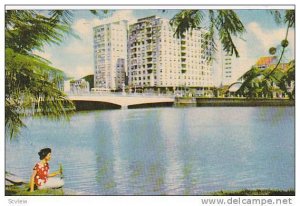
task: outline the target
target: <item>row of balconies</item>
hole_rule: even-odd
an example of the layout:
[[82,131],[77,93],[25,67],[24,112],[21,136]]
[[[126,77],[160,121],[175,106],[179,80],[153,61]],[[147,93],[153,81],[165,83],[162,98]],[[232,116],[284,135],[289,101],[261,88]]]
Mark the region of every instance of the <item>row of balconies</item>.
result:
[[139,71],[140,72],[136,71],[132,71],[129,75],[133,76],[133,75],[137,76],[141,76],[142,74],[142,76],[146,75],[146,70],[141,71],[143,72]]
[[[195,74],[195,71],[191,70],[190,71],[190,75],[192,75],[197,79],[198,79],[197,76],[209,76],[211,75],[211,71],[210,70],[199,72],[198,70]],[[150,63],[147,63],[147,67],[146,69],[148,73],[152,73],[154,71],[156,74],[156,68],[152,66],[154,65]],[[138,69],[140,75],[142,70],[144,75],[145,68],[139,68],[136,66],[132,66],[131,71],[136,70]],[[181,71],[181,73],[186,73],[187,69],[185,64],[182,64],[180,69]],[[161,68],[160,71],[161,74],[169,74],[165,72],[163,73],[163,71]],[[170,70],[170,74],[175,73],[177,72],[171,72]],[[137,74],[137,70],[136,72],[132,73],[133,74]],[[194,79],[193,76],[192,79]]]
[[[183,83],[182,82],[180,79],[171,81],[167,79],[156,78],[152,78],[156,81],[153,82],[153,85],[166,86],[180,86],[179,84]],[[150,81],[148,81],[145,79],[135,77],[131,77],[130,79],[132,84],[138,86],[138,85],[143,86],[151,86],[150,83]],[[207,84],[211,84],[211,81],[207,80],[191,81],[184,79],[185,81],[185,85],[188,86],[193,86],[198,87],[196,86]]]
[[[162,60],[157,61],[157,58],[152,56],[153,55],[149,55],[149,56],[141,58],[132,58],[130,62],[132,66],[133,65],[138,65],[146,63],[158,63],[162,61]],[[184,58],[182,58],[181,61],[171,61],[176,63],[177,63],[177,62],[181,64],[182,65],[188,65],[186,64],[193,65],[203,65],[203,63],[199,62],[188,61]]]

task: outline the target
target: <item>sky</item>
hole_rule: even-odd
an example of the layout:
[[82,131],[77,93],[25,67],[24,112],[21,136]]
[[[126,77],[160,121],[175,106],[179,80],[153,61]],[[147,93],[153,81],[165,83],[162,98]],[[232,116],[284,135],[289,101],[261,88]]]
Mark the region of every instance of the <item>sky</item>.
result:
[[[64,71],[68,77],[78,79],[93,73],[94,68],[93,61],[93,27],[101,24],[123,19],[127,19],[130,23],[134,23],[139,18],[155,15],[166,18],[172,18],[179,10],[172,9],[163,11],[156,9],[137,9],[133,10],[111,10],[109,14],[98,17],[92,14],[87,10],[74,10],[74,17],[72,27],[74,31],[80,38],[75,38],[67,35],[61,45],[48,45],[44,47],[44,52],[40,52],[36,51],[35,53],[51,61],[52,65]],[[239,10],[235,10],[243,23],[245,27],[246,31],[241,38],[233,38],[240,54],[240,58],[234,58],[232,71],[233,75],[233,82],[237,79],[254,65],[258,58],[262,56],[269,56],[268,51],[270,47],[279,47],[281,40],[285,37],[286,26],[276,24],[270,12],[264,9],[254,9],[250,10],[244,9]],[[221,81],[221,75],[222,69],[219,56],[221,48],[219,46],[219,50],[216,54],[216,60],[213,64],[213,77],[215,85],[219,85]],[[288,39],[289,45],[284,59],[287,61],[294,59],[294,28],[289,33]]]

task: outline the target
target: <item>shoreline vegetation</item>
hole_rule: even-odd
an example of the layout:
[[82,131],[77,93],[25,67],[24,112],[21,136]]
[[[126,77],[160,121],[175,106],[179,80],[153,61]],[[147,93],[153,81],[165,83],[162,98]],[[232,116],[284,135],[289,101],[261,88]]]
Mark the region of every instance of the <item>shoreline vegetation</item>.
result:
[[175,100],[175,105],[180,106],[190,106],[188,105],[200,107],[203,106],[210,106],[214,107],[231,106],[235,107],[237,106],[239,107],[246,106],[295,106],[295,100],[287,99],[262,99],[258,98],[256,99],[250,98],[252,99],[244,98],[205,98],[201,97],[195,98],[187,97],[189,98],[182,97],[178,98],[178,96]]
[[287,190],[268,189],[256,189],[252,190],[244,189],[242,190],[223,190],[215,192],[210,193],[209,195],[216,196],[295,196],[295,191],[291,189]]
[[[65,188],[53,189],[35,190],[34,192],[29,192],[28,189],[29,188],[27,184],[22,184],[24,185],[18,185],[6,186],[5,191],[5,195],[8,196],[79,196],[90,195],[88,194],[79,192],[69,189]],[[295,191],[291,189],[287,190],[269,189],[245,189],[241,190],[223,190],[209,193],[202,195],[205,196],[295,196]]]

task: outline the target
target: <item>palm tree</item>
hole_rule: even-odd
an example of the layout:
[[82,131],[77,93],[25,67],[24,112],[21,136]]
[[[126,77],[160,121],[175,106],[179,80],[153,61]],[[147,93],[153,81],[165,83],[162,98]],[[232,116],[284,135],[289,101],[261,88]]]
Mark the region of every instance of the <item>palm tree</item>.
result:
[[21,118],[29,114],[28,112],[46,116],[50,118],[55,118],[68,117],[67,111],[74,108],[72,103],[67,99],[65,94],[58,88],[64,78],[63,72],[51,66],[49,61],[34,54],[34,50],[41,50],[45,44],[59,44],[62,40],[65,34],[73,34],[70,26],[72,15],[71,11],[52,11],[46,16],[36,11],[26,10],[7,10],[5,13],[5,120],[6,136],[11,138],[17,135],[21,127],[25,126]]
[[289,29],[295,26],[295,10],[286,10],[283,17],[281,11],[275,10],[270,12],[274,17],[275,21],[279,24],[287,24],[286,33],[284,38],[281,42],[281,51],[277,51],[276,47],[272,47],[268,50],[270,54],[273,55],[277,52],[279,52],[279,58],[276,64],[264,70],[261,70],[255,67],[246,72],[241,78],[245,80],[242,85],[238,91],[238,93],[245,95],[248,97],[253,97],[253,92],[255,93],[256,88],[251,83],[254,81],[258,81],[261,83],[262,91],[263,93],[273,97],[273,93],[280,93],[287,94],[290,100],[295,98],[295,88],[294,84],[295,80],[295,60],[290,61],[287,65],[287,69],[283,71],[280,66],[282,62],[282,59],[288,45],[288,37]]
[[[237,48],[234,42],[233,37],[241,37],[245,30],[245,29],[237,14],[232,10],[208,10],[206,13],[202,10],[183,10],[178,13],[171,19],[170,23],[175,29],[175,35],[178,37],[182,37],[185,33],[190,32],[194,29],[201,28],[204,21],[208,21],[208,29],[204,36],[205,40],[205,44],[206,48],[210,48],[212,50],[211,57],[212,58],[217,49],[216,48],[216,36],[217,34],[222,45],[224,51],[230,55],[234,54],[239,58],[239,53]],[[204,19],[206,15],[207,19]]]
[[[20,128],[26,126],[22,121],[22,117],[26,116],[29,110],[33,113],[55,119],[64,118],[69,118],[69,111],[75,110],[72,102],[68,100],[65,94],[60,90],[61,84],[64,78],[64,73],[60,70],[51,66],[49,61],[39,56],[34,54],[34,50],[42,51],[45,44],[60,44],[66,35],[78,36],[73,33],[71,26],[74,17],[74,11],[70,10],[52,10],[48,11],[24,10],[6,10],[5,13],[5,120],[6,136],[13,137],[19,133]],[[98,11],[94,10],[90,10],[91,13],[98,16],[106,15],[113,11],[104,10]]]

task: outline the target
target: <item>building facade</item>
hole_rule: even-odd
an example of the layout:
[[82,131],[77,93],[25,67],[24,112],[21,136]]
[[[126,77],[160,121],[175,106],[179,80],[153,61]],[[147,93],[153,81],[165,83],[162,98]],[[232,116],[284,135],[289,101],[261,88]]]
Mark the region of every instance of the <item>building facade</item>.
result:
[[201,90],[212,86],[212,63],[208,61],[210,49],[205,48],[204,43],[204,39],[205,31],[201,29],[195,29],[189,32],[180,38],[174,37],[174,30],[170,25],[168,19],[159,18],[155,16],[151,16],[146,18],[138,19],[137,23],[130,25],[128,35],[128,82],[130,87],[141,88],[144,90],[161,90],[174,91],[180,88],[193,88],[197,90]]
[[127,20],[123,20],[107,24],[100,25],[93,28],[94,32],[94,82],[95,88],[100,88],[114,90],[121,89],[123,84],[125,83],[126,70],[127,66]]
[[230,85],[232,82],[232,55],[226,54],[222,51],[222,58],[221,56],[222,60],[222,86],[226,85]]

